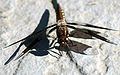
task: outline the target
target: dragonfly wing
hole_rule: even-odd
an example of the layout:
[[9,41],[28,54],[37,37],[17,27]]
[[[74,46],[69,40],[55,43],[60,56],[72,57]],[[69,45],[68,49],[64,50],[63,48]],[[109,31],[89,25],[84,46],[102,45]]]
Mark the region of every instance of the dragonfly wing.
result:
[[[87,39],[91,39],[94,38],[90,35],[82,32],[85,31],[83,32],[88,32],[88,29],[84,29],[80,28],[82,29],[77,29],[76,31],[76,29],[70,32],[69,36],[71,37],[80,38]],[[91,30],[91,32],[93,32],[95,34],[99,34],[101,32]]]
[[73,26],[69,26],[67,27],[80,31],[78,32],[83,32],[84,33],[94,37],[103,41],[113,44],[118,45],[116,44],[113,42],[112,42],[104,37],[101,36],[97,34],[90,30],[86,31],[88,32],[82,31],[81,30],[80,28],[77,28]]
[[[84,44],[74,41],[70,40],[72,41],[68,43],[69,48],[70,50],[68,51],[71,51],[82,54],[86,54],[83,52],[89,48],[91,48],[91,46],[89,46],[85,44]],[[63,51],[67,52],[68,48],[67,46],[56,46],[55,48],[61,51]]]
[[100,29],[111,30],[116,31],[116,30],[108,28],[97,26],[90,24],[84,23],[84,24],[72,23],[68,23],[66,24],[74,25],[78,25],[86,27],[96,28]]
[[16,60],[23,56],[25,54],[31,49],[32,49],[32,48],[35,44],[41,40],[43,39],[35,39],[23,52],[14,60]]
[[82,53],[81,54],[83,53],[84,55],[84,51],[88,49],[89,48],[90,48],[92,47],[85,44],[81,43],[71,40],[72,41],[68,43],[69,46],[71,51],[78,53]]
[[[5,47],[6,48],[18,43],[25,40],[29,38],[34,38],[38,35],[37,34],[43,31],[48,29],[49,28],[56,26],[56,24],[52,24],[54,25],[51,25],[42,29],[38,30],[40,31],[35,32],[28,36],[24,38],[13,43]],[[55,28],[54,27],[54,29],[55,29]],[[53,30],[53,29],[52,28],[52,30]],[[51,32],[52,32],[52,31],[51,30]]]

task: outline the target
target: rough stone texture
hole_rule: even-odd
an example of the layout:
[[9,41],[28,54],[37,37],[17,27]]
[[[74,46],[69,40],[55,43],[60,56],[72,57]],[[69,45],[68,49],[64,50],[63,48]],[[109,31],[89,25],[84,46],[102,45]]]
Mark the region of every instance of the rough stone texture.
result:
[[[49,18],[48,26],[49,25],[54,24],[56,20],[55,16],[55,12],[51,3],[50,0],[0,0],[0,75],[81,75],[85,74],[90,75],[120,75],[120,23],[120,9],[119,11],[120,5],[120,0],[58,0],[58,1],[63,9],[64,10],[67,21],[71,21],[89,23],[94,24],[98,26],[101,26],[110,28],[118,30],[119,31],[111,31],[99,30],[104,34],[102,35],[106,37],[117,44],[118,45],[113,45],[96,39],[94,40],[88,40],[71,38],[77,41],[79,41],[89,45],[93,47],[89,49],[87,49],[86,53],[90,54],[88,55],[83,55],[72,52],[79,65],[81,70],[82,70],[82,73],[79,73],[78,69],[76,68],[74,63],[70,62],[69,58],[67,57],[65,53],[64,54],[60,59],[59,61],[54,57],[50,56],[52,55],[46,54],[36,55],[29,53],[22,58],[18,60],[14,61],[14,59],[11,61],[6,65],[3,65],[16,50],[18,47],[20,43],[15,45],[8,48],[3,48],[6,46],[22,38],[27,36],[33,32],[38,25],[41,18],[46,9],[50,10],[46,12],[48,16],[45,17],[51,16]],[[26,46],[22,46],[18,52],[16,56],[17,57],[25,47]],[[41,45],[45,47],[46,47],[46,44],[39,44]],[[44,25],[44,19],[43,22],[39,25]],[[97,30],[99,29],[95,29],[93,30]]]

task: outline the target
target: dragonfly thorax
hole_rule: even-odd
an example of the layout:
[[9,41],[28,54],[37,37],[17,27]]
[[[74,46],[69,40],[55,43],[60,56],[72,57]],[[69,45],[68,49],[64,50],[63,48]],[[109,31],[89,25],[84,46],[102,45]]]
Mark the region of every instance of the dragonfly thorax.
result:
[[67,25],[66,21],[64,20],[58,20],[57,23],[58,27],[59,26]]

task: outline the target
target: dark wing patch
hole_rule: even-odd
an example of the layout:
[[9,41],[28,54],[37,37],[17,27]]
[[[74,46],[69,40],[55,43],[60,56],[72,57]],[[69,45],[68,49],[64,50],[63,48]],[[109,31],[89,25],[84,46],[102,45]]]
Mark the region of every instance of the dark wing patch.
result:
[[[87,32],[88,34],[88,29],[76,29],[78,30],[74,29],[76,30],[71,31],[69,35],[71,37],[80,38],[87,39],[91,39],[94,38],[90,35],[82,32]],[[95,34],[99,34],[100,32],[95,31],[91,30],[91,32]]]
[[87,50],[87,49],[92,47],[85,44],[81,43],[71,40],[72,41],[68,43],[69,46],[71,51],[78,53],[83,53],[83,51]]
[[[85,44],[74,41],[70,40],[72,41],[68,43],[69,48],[70,50],[68,51],[71,51],[82,54],[86,54],[83,52],[89,48],[91,48],[91,46],[85,45]],[[58,50],[67,52],[68,48],[67,46],[55,46],[55,49],[59,49]]]
[[89,32],[81,31],[80,28],[77,28],[69,25],[68,27],[79,31],[80,32],[82,32],[89,35],[101,40],[109,43],[117,45],[116,43],[112,42],[104,37],[101,36],[95,33],[90,30],[87,31]]

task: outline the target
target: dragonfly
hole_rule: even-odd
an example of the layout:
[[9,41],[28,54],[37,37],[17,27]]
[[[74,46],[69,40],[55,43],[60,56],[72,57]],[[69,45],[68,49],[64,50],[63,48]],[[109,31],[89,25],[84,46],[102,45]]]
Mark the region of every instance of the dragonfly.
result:
[[[85,24],[71,23],[66,21],[65,15],[62,9],[58,3],[56,1],[57,6],[56,4],[56,8],[54,5],[54,7],[56,14],[56,19],[57,25],[50,30],[49,33],[50,33],[55,30],[56,30],[57,38],[57,42],[54,44],[58,43],[61,45],[57,46],[54,45],[54,48],[58,49],[60,54],[61,54],[61,51],[65,51],[68,56],[69,56],[70,60],[74,62],[76,60],[72,59],[73,57],[72,53],[71,52],[71,51],[82,54],[87,55],[83,52],[88,48],[90,48],[92,47],[85,44],[74,41],[69,39],[69,37],[73,37],[80,38],[89,39],[87,38],[92,39],[94,37],[101,40],[106,42],[109,43],[117,45],[113,42],[112,42],[106,38],[102,36],[98,35],[101,33],[97,31],[96,31],[83,28],[79,28],[72,26],[74,25],[88,27],[101,29],[110,30],[116,31],[113,29],[102,27],[96,26],[91,24],[83,23]],[[68,28],[74,29],[71,33],[70,31],[70,35],[68,31],[69,31]]]
[[[40,30],[36,32],[31,34],[30,36],[17,41],[7,46],[6,47],[6,48],[11,46],[15,44],[25,40],[30,37],[33,37],[42,32],[45,30],[46,30],[50,29],[48,33],[47,32],[47,36],[52,37],[49,34],[56,30],[57,37],[55,38],[54,39],[52,43],[51,43],[52,45],[55,41],[56,39],[57,41],[52,48],[50,44],[50,49],[54,48],[59,50],[59,53],[56,54],[62,55],[61,54],[62,51],[66,52],[66,54],[72,59],[70,60],[74,60],[71,58],[73,57],[71,53],[71,51],[82,54],[86,54],[84,52],[87,48],[91,48],[92,47],[85,44],[71,40],[69,39],[70,35],[72,37],[81,38],[88,39],[86,38],[92,39],[94,37],[101,40],[106,42],[109,43],[114,44],[116,43],[112,42],[106,38],[100,35],[99,36],[100,32],[96,31],[83,28],[78,28],[73,26],[75,25],[79,26],[88,27],[102,29],[109,30],[113,30],[113,29],[102,27],[97,26],[90,24],[84,23],[86,24],[82,24],[67,22],[65,16],[65,15],[62,9],[58,3],[57,2],[57,6],[55,10],[56,14],[56,23],[54,24],[41,29]],[[19,59],[21,57],[31,50],[34,45],[39,41],[41,41],[37,39],[32,43],[24,50],[22,52],[15,60]],[[74,30],[69,33],[68,27],[69,28],[74,29]],[[60,46],[56,46],[57,42],[59,45]],[[80,32],[83,35],[79,35]],[[42,38],[41,39],[42,41]]]

